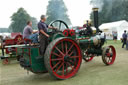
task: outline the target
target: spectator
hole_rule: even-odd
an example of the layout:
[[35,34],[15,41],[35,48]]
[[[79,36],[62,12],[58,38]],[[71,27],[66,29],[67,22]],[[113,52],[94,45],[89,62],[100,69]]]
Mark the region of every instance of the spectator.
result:
[[127,35],[126,46],[127,51],[128,49],[128,33],[127,31]]
[[126,31],[127,30],[125,30],[122,36],[123,40],[123,44],[122,47],[123,49],[125,44],[126,45],[127,36]]
[[117,37],[118,35],[116,31],[114,32],[113,33],[113,39],[116,43],[117,40]]

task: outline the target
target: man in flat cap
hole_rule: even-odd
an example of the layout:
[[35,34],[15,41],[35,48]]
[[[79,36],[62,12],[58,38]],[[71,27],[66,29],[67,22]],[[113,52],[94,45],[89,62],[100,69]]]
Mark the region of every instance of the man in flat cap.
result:
[[45,15],[41,15],[41,19],[39,23],[38,24],[39,35],[40,49],[41,55],[44,55],[46,48],[48,44],[48,39],[50,36],[46,33],[48,32],[48,28],[53,29],[57,29],[55,28],[54,28],[50,26],[49,26],[45,23],[46,19],[46,16]]

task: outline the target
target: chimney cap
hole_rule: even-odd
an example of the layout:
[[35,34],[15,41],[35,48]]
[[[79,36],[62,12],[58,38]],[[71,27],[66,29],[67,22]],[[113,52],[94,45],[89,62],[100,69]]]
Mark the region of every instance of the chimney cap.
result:
[[94,11],[98,11],[99,8],[95,8],[97,7],[91,9]]

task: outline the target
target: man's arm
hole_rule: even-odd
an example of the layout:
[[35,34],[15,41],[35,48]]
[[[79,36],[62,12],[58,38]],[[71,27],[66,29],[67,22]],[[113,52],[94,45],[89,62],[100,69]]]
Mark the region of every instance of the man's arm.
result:
[[49,29],[58,29],[56,27],[48,26]]
[[42,30],[40,30],[41,33],[47,37],[49,37],[49,35]]
[[32,32],[33,34],[38,32],[39,31],[34,31]]

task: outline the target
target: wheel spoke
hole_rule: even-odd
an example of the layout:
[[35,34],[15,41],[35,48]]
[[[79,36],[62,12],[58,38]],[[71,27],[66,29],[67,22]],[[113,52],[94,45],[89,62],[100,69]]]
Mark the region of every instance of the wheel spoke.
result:
[[63,62],[63,67],[62,74],[64,77],[64,64]]
[[67,42],[65,42],[65,49],[66,55],[68,51],[67,50]]
[[109,63],[109,58],[107,58],[107,63]]
[[71,60],[68,61],[71,62],[73,64],[74,64],[75,67],[76,65],[76,61],[74,62]]
[[59,28],[60,30],[61,28],[61,23],[60,21]]
[[107,55],[111,53],[107,53],[106,58],[105,56],[106,61],[108,64],[111,63],[112,60],[110,56]]
[[59,48],[55,46],[56,49],[64,56],[63,52],[58,49]]
[[79,56],[72,56],[69,58],[79,58]]
[[73,70],[74,69],[70,63],[68,61],[67,63],[72,69]]
[[68,61],[71,62],[73,64],[75,63],[71,60]]
[[68,55],[69,51],[71,51],[71,50],[74,45],[72,44],[67,52]]
[[64,54],[64,47],[63,42],[61,43],[62,51]]
[[66,62],[66,73],[68,73],[68,66]]
[[61,62],[60,60],[59,62],[54,65],[53,69],[58,66]]
[[52,23],[51,25],[53,27],[54,27]]
[[110,57],[107,56],[106,59],[107,63],[110,63]]
[[64,59],[62,58],[59,58],[55,59],[51,59],[51,61],[59,61]]
[[61,57],[63,56],[56,54],[58,53],[52,52],[53,55],[60,57]]
[[69,55],[70,56],[73,54],[73,50]]
[[109,64],[112,60],[111,57],[109,57]]
[[63,65],[63,63],[61,63],[61,64],[56,71],[57,72]]

